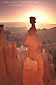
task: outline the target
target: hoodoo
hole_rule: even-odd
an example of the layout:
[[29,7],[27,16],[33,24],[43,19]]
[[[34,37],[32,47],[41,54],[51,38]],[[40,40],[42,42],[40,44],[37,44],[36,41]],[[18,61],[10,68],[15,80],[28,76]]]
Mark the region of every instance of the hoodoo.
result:
[[[50,84],[50,82],[52,78],[52,72],[51,74],[52,68],[51,70],[52,66],[51,65],[52,61],[50,57],[53,57],[51,56],[47,53],[45,52],[47,51],[43,52],[42,44],[40,40],[39,35],[37,33],[36,26],[35,28],[36,18],[34,17],[30,17],[30,22],[32,25],[30,29],[29,30],[24,42],[24,45],[28,48],[25,60],[24,60],[23,75],[23,85],[47,85],[49,82]],[[44,74],[47,73],[47,75]],[[49,59],[51,60],[48,60]]]

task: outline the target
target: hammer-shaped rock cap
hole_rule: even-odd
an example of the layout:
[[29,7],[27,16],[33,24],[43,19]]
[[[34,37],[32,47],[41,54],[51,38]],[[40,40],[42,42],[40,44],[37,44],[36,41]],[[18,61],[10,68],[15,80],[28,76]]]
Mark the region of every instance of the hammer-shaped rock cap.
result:
[[36,20],[35,22],[36,18],[31,16],[30,19],[30,23],[32,24],[36,23]]

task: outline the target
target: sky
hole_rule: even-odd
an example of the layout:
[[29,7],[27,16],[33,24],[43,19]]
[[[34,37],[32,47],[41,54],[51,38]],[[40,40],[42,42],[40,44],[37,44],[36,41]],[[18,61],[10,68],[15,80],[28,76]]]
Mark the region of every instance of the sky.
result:
[[39,24],[40,23],[55,24],[56,24],[56,0],[0,0],[0,22],[29,22],[29,17],[31,16],[35,16]]

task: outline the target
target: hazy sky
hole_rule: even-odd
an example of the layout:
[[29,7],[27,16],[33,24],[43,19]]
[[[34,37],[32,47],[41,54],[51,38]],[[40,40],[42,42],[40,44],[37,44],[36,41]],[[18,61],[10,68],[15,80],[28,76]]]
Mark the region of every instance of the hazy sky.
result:
[[37,18],[40,23],[44,22],[42,23],[47,23],[56,24],[56,0],[0,0],[0,22],[8,22],[6,21],[10,22],[14,22],[12,21],[17,22],[17,21],[22,22],[27,22],[29,17],[32,16],[38,17]]

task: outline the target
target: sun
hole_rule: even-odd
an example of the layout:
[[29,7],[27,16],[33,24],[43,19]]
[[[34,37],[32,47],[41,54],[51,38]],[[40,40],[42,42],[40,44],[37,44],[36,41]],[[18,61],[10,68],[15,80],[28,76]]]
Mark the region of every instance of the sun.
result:
[[29,17],[32,16],[36,17],[36,22],[40,24],[45,23],[50,23],[50,17],[45,13],[41,11],[33,10],[29,11],[25,14],[25,20],[29,22]]

